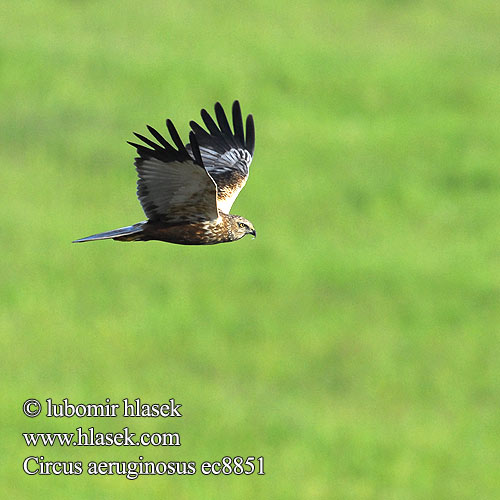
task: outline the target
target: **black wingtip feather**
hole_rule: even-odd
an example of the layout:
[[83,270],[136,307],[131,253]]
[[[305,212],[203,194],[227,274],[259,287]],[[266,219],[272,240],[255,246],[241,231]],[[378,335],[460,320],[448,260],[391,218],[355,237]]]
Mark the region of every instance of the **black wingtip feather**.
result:
[[244,135],[243,122],[240,104],[238,100],[234,100],[232,108],[232,116],[233,122],[234,134],[243,146],[245,144]]
[[233,135],[228,121],[224,110],[220,102],[217,102],[214,107],[217,120],[221,131],[231,137]]
[[217,136],[221,136],[221,132],[211,116],[210,115],[205,109],[202,109],[200,114],[204,122],[211,134]]
[[185,148],[184,144],[179,135],[173,123],[170,119],[167,119],[166,122],[167,127],[174,143],[177,147],[179,151],[187,154],[187,150]]
[[238,149],[242,148],[247,149],[252,155],[254,150],[255,138],[253,119],[250,115],[246,122],[246,132],[239,100],[234,100],[232,106],[232,129],[225,112],[220,102],[216,102],[214,106],[215,112],[215,117],[213,117],[203,108],[200,113],[206,129],[194,121],[190,122],[191,129],[196,134],[199,144],[202,148],[207,147],[212,149],[221,154],[232,148]]
[[138,133],[134,133],[136,132],[132,133],[139,139],[147,145],[154,149],[158,151],[162,150],[161,146],[152,141],[146,137]]
[[160,133],[150,125],[146,125],[149,131],[155,138],[165,149],[169,150],[173,149],[172,147]]
[[135,148],[139,151],[139,149],[146,149],[145,146],[129,141],[126,141],[128,144]]
[[255,128],[254,124],[253,115],[247,115],[246,124],[246,135],[245,146],[252,156],[253,155],[255,146]]
[[210,138],[210,134],[202,127],[196,122],[194,121],[190,121],[189,124],[195,134],[197,134],[201,136],[206,138]]
[[198,144],[195,133],[191,131],[189,134],[191,149],[194,157],[196,161],[200,166],[204,168],[203,162]]

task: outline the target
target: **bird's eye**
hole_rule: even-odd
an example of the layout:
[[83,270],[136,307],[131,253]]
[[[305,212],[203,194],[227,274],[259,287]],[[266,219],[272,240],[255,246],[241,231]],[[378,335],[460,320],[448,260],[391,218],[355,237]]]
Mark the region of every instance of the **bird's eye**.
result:
[[239,226],[241,228],[246,228],[248,227],[245,223],[241,223],[240,221]]

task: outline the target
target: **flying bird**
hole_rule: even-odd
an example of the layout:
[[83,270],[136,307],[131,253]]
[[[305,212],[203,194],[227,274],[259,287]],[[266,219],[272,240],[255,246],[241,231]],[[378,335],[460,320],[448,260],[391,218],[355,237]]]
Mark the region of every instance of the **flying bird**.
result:
[[167,118],[166,125],[171,138],[171,143],[151,126],[146,126],[156,142],[137,133],[133,133],[144,145],[128,141],[137,151],[135,166],[138,174],[137,196],[148,220],[128,226],[79,239],[73,242],[83,242],[110,239],[121,241],[145,241],[154,240],[187,245],[207,245],[239,240],[247,234],[257,235],[253,224],[243,217],[229,213],[234,202],[247,180],[254,151],[255,135],[253,116],[247,115],[245,131],[239,101],[234,101],[232,108],[233,131],[220,102],[214,106],[217,123],[205,109],[201,109],[201,117],[207,130],[194,121],[190,122],[189,144],[184,144],[172,122]]

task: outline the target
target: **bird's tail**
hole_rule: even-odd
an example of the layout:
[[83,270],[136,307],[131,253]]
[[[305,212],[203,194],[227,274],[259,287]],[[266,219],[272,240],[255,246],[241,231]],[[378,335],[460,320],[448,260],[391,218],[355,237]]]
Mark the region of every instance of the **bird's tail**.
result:
[[140,240],[142,235],[143,226],[145,225],[145,222],[141,222],[130,226],[124,227],[93,235],[84,238],[78,239],[73,241],[73,243],[82,242],[102,240],[109,239],[115,239],[121,241],[129,241]]

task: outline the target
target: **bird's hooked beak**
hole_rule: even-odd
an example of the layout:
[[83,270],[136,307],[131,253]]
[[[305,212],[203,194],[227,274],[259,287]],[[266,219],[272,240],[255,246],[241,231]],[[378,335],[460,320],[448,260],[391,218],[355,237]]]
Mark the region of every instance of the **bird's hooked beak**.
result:
[[255,229],[253,229],[249,231],[248,234],[252,234],[253,235],[253,239],[255,239],[257,235]]

